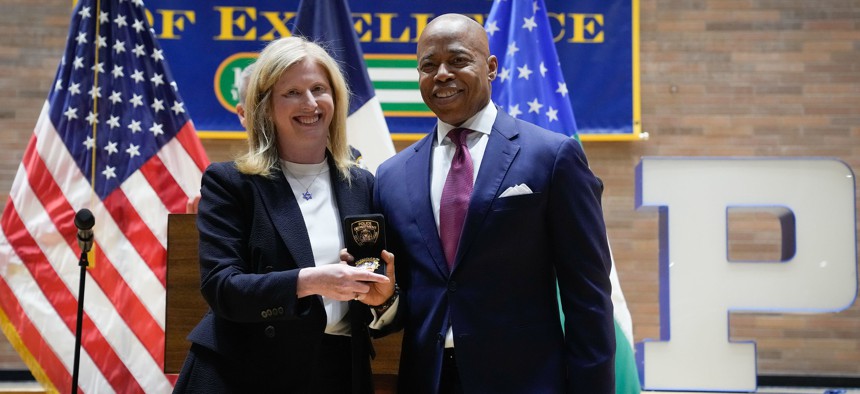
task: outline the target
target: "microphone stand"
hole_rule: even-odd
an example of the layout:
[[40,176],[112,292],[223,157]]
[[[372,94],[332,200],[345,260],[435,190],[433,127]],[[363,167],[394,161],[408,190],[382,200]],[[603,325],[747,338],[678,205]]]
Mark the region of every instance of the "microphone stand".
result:
[[72,384],[71,394],[76,394],[78,390],[79,367],[80,363],[80,355],[82,336],[82,331],[83,309],[84,303],[86,270],[88,266],[88,262],[87,251],[82,250],[79,262],[80,270],[79,291],[78,296],[77,315],[76,330]]

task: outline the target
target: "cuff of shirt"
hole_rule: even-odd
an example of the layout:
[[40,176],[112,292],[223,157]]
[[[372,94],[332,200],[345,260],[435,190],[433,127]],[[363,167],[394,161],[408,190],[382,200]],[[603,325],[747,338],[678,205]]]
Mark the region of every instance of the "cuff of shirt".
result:
[[370,308],[374,318],[372,322],[369,325],[370,329],[379,330],[381,329],[392,321],[396,315],[399,302],[399,296],[393,303],[381,316],[372,308]]

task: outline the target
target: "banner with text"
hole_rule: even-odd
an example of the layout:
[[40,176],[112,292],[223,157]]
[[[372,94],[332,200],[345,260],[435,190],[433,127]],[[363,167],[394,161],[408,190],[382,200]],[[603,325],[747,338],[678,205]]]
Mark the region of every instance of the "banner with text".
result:
[[[173,73],[200,136],[206,138],[243,138],[244,134],[235,114],[235,105],[238,101],[236,81],[243,68],[254,61],[257,53],[270,40],[290,35],[299,0],[247,0],[241,1],[147,0],[148,18],[172,66]],[[635,140],[640,138],[638,43],[638,0],[546,0],[546,5],[560,61],[582,140]],[[394,140],[413,140],[427,133],[433,126],[435,118],[423,102],[418,90],[415,52],[418,35],[432,18],[443,13],[463,13],[483,24],[492,4],[491,0],[463,0],[456,2],[441,2],[434,0],[393,1],[389,0],[351,0],[350,5],[354,26],[362,45],[369,73]]]

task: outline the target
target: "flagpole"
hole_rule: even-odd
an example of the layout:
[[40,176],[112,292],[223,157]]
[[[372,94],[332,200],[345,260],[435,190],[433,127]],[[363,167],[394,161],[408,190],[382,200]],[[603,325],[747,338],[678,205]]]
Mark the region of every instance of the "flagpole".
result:
[[[83,211],[76,215],[75,223],[79,230],[78,234],[78,238],[81,249],[81,253],[78,264],[80,268],[76,326],[72,382],[71,394],[76,394],[78,390],[80,359],[82,336],[82,327],[86,277],[86,271],[89,265],[88,254],[92,245],[92,235],[90,232],[90,242],[81,242],[81,229],[78,218]],[[95,192],[96,160],[96,151],[95,144],[91,150],[91,161],[90,182],[93,192]],[[94,67],[93,72],[93,92],[97,91],[99,76],[98,68]],[[93,141],[97,141],[97,122],[92,122],[91,127],[91,133]],[[93,113],[98,113],[98,95],[92,94],[93,108]],[[99,46],[94,44],[94,64],[99,65]],[[101,11],[101,0],[95,0],[96,11],[95,15],[100,15]],[[100,23],[95,22],[95,37],[99,37]],[[85,209],[89,215],[89,219],[93,220],[91,212]],[[88,228],[92,228],[91,222]]]

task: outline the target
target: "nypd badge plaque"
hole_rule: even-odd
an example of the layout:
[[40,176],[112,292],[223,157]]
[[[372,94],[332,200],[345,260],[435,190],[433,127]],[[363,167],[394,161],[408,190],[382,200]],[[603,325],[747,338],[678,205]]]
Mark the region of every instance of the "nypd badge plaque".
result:
[[385,228],[383,215],[379,214],[366,214],[364,215],[352,215],[345,217],[343,225],[344,239],[348,253],[354,257],[353,265],[381,275],[385,275],[386,263],[380,259],[381,253],[385,248]]

